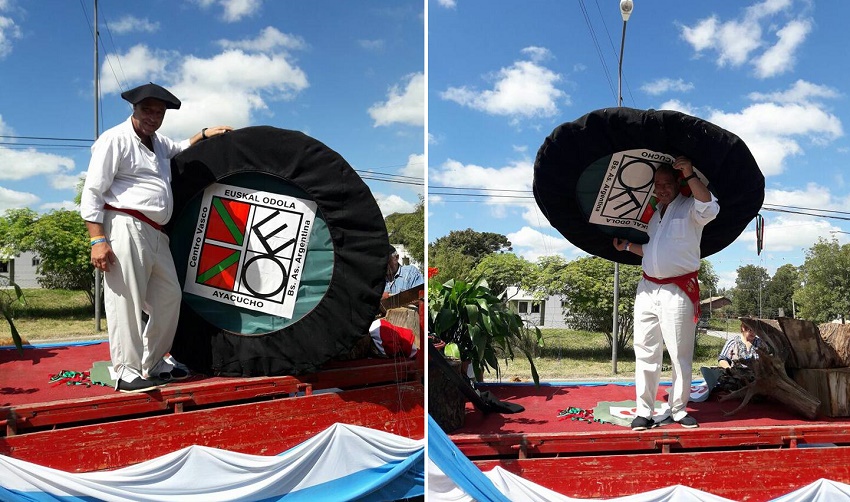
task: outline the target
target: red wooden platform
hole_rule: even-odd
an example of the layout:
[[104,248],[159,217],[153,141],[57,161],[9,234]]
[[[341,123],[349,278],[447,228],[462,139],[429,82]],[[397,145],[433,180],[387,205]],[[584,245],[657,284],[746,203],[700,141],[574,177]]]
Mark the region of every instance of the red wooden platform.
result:
[[[524,478],[565,495],[582,498],[623,496],[679,484],[688,486],[736,500],[757,501],[769,500],[823,478],[850,483],[850,419],[824,419],[809,421],[796,416],[780,405],[767,401],[752,403],[732,417],[724,415],[740,403],[735,401],[721,403],[714,399],[689,405],[689,412],[700,421],[700,429],[685,429],[675,423],[637,433],[620,425],[557,419],[558,412],[568,407],[593,408],[600,401],[634,400],[634,387],[621,385],[587,386],[576,385],[532,387],[507,384],[485,386],[500,399],[523,405],[527,411],[516,414],[484,414],[467,404],[465,426],[449,434],[452,442],[483,471],[499,466]],[[664,402],[666,393],[662,387],[657,398]]]
[[0,395],[4,405],[0,410],[0,427],[0,454],[71,472],[83,472],[115,468],[140,462],[195,444],[260,455],[278,454],[300,443],[337,422],[363,426],[416,439],[424,438],[424,397],[421,360],[368,359],[329,362],[319,372],[298,376],[231,378],[197,376],[182,382],[173,383],[149,393],[124,394],[102,386],[50,386],[48,376],[64,370],[87,370],[94,361],[109,360],[108,345],[104,343],[95,345],[27,348],[23,357],[10,350],[0,354]]

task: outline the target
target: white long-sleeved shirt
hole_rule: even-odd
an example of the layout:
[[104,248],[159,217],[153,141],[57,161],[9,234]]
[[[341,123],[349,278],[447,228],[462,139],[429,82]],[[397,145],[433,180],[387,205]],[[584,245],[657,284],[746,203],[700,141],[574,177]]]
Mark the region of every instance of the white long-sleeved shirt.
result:
[[642,245],[643,256],[642,263],[643,272],[652,277],[665,278],[680,276],[698,270],[700,266],[700,242],[704,226],[714,219],[720,211],[718,202],[712,193],[710,202],[704,202],[679,194],[668,206],[662,219],[660,207],[655,211],[648,224],[649,243]]
[[118,208],[137,210],[159,224],[166,224],[172,215],[173,207],[171,180],[170,159],[190,146],[189,139],[177,142],[157,133],[152,135],[153,151],[149,150],[134,131],[130,117],[126,121],[104,132],[91,148],[92,155],[81,198],[81,216],[85,221],[103,223],[105,203]]

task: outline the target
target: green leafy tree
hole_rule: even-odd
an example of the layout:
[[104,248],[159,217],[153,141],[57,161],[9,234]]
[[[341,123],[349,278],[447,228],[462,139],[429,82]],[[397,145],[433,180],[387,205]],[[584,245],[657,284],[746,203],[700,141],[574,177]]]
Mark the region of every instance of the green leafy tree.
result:
[[429,283],[441,284],[452,279],[468,280],[472,270],[475,266],[473,258],[464,254],[460,251],[455,249],[435,249],[433,245],[429,249],[428,264],[430,268],[436,268],[439,272],[429,279]]
[[557,257],[549,257],[537,263],[540,268],[536,290],[546,295],[563,295],[568,305],[568,310],[565,314],[566,321],[574,328],[604,333],[610,348],[616,339],[618,350],[626,347],[632,338],[634,323],[633,314],[634,300],[638,283],[642,274],[640,266],[620,265],[620,289],[618,307],[618,333],[612,337],[613,319],[613,297],[614,265],[611,261],[596,257],[585,257],[567,262]]
[[38,214],[34,211],[30,209],[8,209],[0,218],[0,255],[11,256],[16,256],[22,252],[29,250],[30,236],[33,226],[38,218]]
[[482,276],[487,282],[494,293],[500,294],[511,286],[520,287],[524,285],[533,284],[534,278],[537,272],[537,266],[527,260],[512,253],[498,253],[487,255],[480,260],[473,270],[471,275],[475,277]]
[[30,249],[38,253],[41,258],[39,283],[44,287],[50,289],[63,289],[84,291],[93,304],[94,285],[93,268],[90,263],[90,248],[89,237],[84,221],[77,211],[56,210],[40,217],[32,228]]
[[768,317],[780,316],[780,311],[783,316],[791,317],[793,311],[793,307],[792,300],[794,292],[800,287],[799,273],[797,267],[791,264],[785,264],[777,269],[767,285],[766,292]]
[[424,252],[424,235],[425,231],[424,208],[424,198],[420,197],[419,202],[412,213],[394,213],[386,217],[385,221],[391,244],[392,243],[402,244],[409,253],[412,258],[418,262],[424,264],[425,259]]
[[770,277],[767,271],[764,267],[753,265],[745,265],[737,269],[736,285],[732,301],[734,309],[739,316],[758,316],[763,315],[765,303],[765,288],[769,281]]
[[705,259],[702,258],[698,275],[698,279],[700,287],[700,298],[703,299],[718,295],[718,286],[719,278],[715,272],[712,263]]
[[826,322],[836,318],[844,319],[850,310],[850,274],[850,245],[839,245],[838,241],[821,239],[807,251],[805,260],[800,269],[800,280],[803,285],[794,295],[798,308],[798,317],[817,322]]
[[37,253],[41,259],[38,269],[39,277],[38,281],[44,288],[77,290],[84,291],[93,304],[94,288],[93,268],[90,263],[90,245],[85,223],[77,211],[57,210],[40,216],[30,209],[8,210],[0,220],[0,248],[5,253],[13,256],[25,251],[31,251]]
[[431,250],[436,253],[440,253],[449,250],[455,250],[473,259],[473,266],[477,264],[484,256],[494,253],[508,251],[512,250],[510,241],[504,235],[491,232],[479,232],[470,228],[460,231],[451,231],[448,235],[438,238],[429,249],[429,259]]

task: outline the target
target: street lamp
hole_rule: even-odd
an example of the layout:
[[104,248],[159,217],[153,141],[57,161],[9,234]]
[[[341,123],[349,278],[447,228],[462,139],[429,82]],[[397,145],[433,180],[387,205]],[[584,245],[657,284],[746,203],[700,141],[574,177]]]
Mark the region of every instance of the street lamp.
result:
[[[613,313],[612,342],[612,366],[613,374],[617,374],[617,364],[618,322],[619,286],[619,263],[615,261],[614,266],[614,280]],[[619,57],[618,72],[618,107],[622,106],[622,67],[626,27],[627,22],[633,11],[634,5],[632,0],[620,0],[620,11],[623,22],[623,27],[621,39],[621,45]]]

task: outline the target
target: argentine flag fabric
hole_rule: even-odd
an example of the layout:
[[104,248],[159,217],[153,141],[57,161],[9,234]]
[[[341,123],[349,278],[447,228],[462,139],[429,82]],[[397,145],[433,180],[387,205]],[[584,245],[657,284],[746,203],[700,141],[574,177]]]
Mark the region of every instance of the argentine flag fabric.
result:
[[0,456],[0,500],[11,502],[34,501],[86,502],[93,501],[195,501],[199,502],[232,501],[384,501],[424,495],[424,440],[415,440],[363,427],[338,423],[309,440],[277,456],[250,455],[201,446],[191,446],[143,463],[111,471],[84,473],[70,473],[7,457]]

